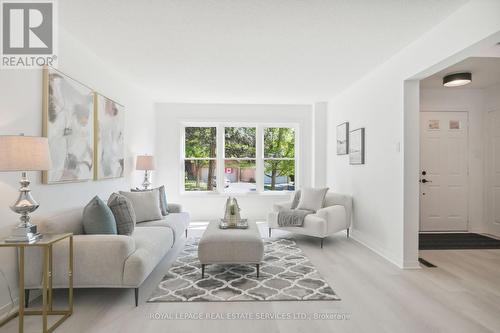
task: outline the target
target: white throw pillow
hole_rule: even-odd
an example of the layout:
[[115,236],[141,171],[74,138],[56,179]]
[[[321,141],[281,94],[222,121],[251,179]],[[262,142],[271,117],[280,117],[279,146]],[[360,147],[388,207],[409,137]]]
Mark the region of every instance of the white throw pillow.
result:
[[134,209],[136,216],[136,222],[138,223],[142,222],[162,219],[163,215],[162,217],[159,201],[159,193],[158,189],[150,191],[138,192],[128,192],[120,191],[119,193],[124,196],[130,200]]
[[317,211],[323,207],[324,202],[326,194],[329,188],[321,188],[317,189],[313,188],[301,188],[300,200],[297,209],[306,210]]

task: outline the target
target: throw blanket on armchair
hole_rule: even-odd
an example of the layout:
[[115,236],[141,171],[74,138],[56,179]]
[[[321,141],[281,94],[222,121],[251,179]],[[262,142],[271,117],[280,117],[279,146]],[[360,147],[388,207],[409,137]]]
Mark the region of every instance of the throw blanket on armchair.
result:
[[286,210],[279,211],[277,224],[281,227],[293,226],[294,227],[299,227],[303,226],[304,220],[307,215],[314,213],[315,212],[310,210],[294,209],[290,209]]

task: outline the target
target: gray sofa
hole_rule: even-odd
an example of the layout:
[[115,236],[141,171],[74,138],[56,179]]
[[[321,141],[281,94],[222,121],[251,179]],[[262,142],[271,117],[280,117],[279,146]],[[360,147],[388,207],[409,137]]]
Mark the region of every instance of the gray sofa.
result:
[[[181,211],[181,206],[176,204],[168,204],[169,214],[160,220],[137,223],[133,235],[89,235],[83,234],[82,219],[83,208],[74,209],[38,219],[35,222],[42,233],[61,233],[70,232],[74,234],[74,272],[73,276],[75,288],[134,288],[136,307],[138,302],[138,295],[139,287],[163,258],[177,242],[185,237],[190,220],[189,214]],[[26,254],[26,299],[29,299],[29,289],[40,289],[42,284],[42,252],[35,248],[28,248]],[[54,245],[53,256],[53,288],[68,288],[68,269],[67,250],[68,242],[64,241]]]

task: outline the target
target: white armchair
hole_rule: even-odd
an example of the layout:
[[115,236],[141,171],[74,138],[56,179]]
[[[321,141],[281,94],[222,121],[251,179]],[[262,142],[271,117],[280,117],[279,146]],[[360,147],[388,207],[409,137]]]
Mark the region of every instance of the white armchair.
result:
[[306,216],[303,226],[297,227],[282,227],[278,225],[278,215],[280,211],[291,208],[292,202],[279,203],[274,205],[274,211],[268,214],[269,236],[271,238],[272,229],[279,229],[289,231],[294,233],[312,236],[321,238],[321,247],[323,247],[323,242],[324,238],[340,231],[347,230],[347,237],[349,237],[349,229],[351,225],[352,207],[352,197],[348,195],[331,192],[327,192],[324,202],[323,207],[314,213]]

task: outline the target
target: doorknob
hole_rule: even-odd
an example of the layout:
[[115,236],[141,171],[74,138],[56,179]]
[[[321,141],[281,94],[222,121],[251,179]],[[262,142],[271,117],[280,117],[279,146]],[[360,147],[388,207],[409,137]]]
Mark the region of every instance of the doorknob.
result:
[[422,179],[421,182],[425,184],[426,183],[431,182],[433,181],[429,181],[425,179]]

